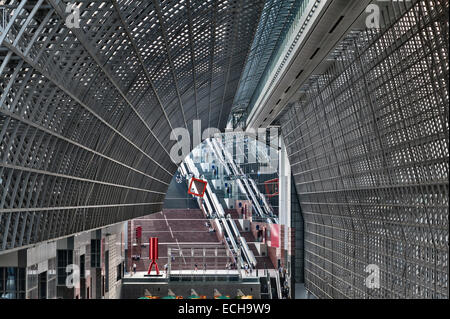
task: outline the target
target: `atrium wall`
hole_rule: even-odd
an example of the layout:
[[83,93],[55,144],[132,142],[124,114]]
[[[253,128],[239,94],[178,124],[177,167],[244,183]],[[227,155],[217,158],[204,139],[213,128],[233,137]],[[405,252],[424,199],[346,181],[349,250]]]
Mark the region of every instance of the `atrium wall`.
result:
[[[329,57],[330,66],[324,74],[312,77],[303,87],[300,101],[291,107],[280,122],[305,223],[305,282],[307,289],[319,298],[448,298],[448,208],[449,194],[448,177],[449,169],[448,92],[449,88],[448,57],[449,49],[448,0],[395,2],[392,10],[382,15],[382,28],[350,32]],[[371,273],[364,270],[371,264],[380,269],[380,288],[369,288],[365,281]]]

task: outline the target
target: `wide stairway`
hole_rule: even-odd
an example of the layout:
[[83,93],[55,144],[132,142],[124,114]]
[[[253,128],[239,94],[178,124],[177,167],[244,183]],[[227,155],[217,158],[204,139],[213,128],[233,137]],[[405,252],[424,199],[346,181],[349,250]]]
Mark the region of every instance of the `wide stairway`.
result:
[[[171,270],[194,270],[196,263],[199,270],[202,270],[205,265],[207,270],[225,270],[227,262],[232,261],[227,256],[226,248],[218,238],[215,232],[209,232],[210,221],[206,219],[200,209],[165,209],[161,212],[138,218],[133,220],[133,233],[137,226],[142,226],[142,241],[140,250],[137,245],[133,245],[132,255],[141,255],[140,260],[133,260],[132,263],[136,263],[137,271],[146,271],[150,263],[149,256],[148,237],[157,237],[159,241],[159,256],[158,263],[160,270],[163,270],[165,264],[168,263],[168,249],[170,246],[172,255]],[[180,256],[180,250],[183,252]]]

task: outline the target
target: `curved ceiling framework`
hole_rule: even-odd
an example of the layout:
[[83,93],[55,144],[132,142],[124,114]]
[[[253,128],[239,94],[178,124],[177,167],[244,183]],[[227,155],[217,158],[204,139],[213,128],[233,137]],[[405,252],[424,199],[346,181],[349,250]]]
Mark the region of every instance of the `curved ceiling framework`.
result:
[[[305,286],[319,298],[448,298],[449,168],[449,47],[448,0],[427,1],[394,2],[389,10],[383,11],[382,29],[369,29],[349,33],[328,57],[329,68],[323,73],[313,76],[301,87],[301,99],[289,109],[280,122],[304,219]],[[370,290],[367,283],[376,267],[380,273],[380,287]]]
[[69,1],[47,0],[3,1],[3,12],[6,22],[0,29],[0,240],[0,250],[10,249],[133,218],[160,210],[171,178],[177,167],[170,159],[169,153],[174,141],[169,140],[172,129],[180,127],[191,129],[193,119],[201,119],[203,128],[210,127],[224,129],[264,2],[252,0],[240,1],[216,0],[195,1],[191,0],[142,1],[134,0],[80,1],[75,3],[80,13],[80,28],[69,26],[76,8],[67,9]]
[[[289,17],[289,8],[306,8],[305,1],[290,0],[280,3],[268,0],[274,6],[262,15],[260,30],[256,32],[265,0],[113,0],[72,2],[64,0],[5,0],[0,5],[0,252],[112,224],[161,210],[166,192],[177,166],[170,158],[170,151],[175,142],[170,137],[172,130],[178,128],[192,129],[194,119],[200,119],[202,130],[209,127],[225,128],[234,101],[246,105],[264,89],[266,68],[286,28],[273,17]],[[324,50],[326,67],[302,79],[298,101],[287,106],[280,123],[304,220],[305,286],[319,298],[448,298],[449,98],[449,45],[448,0],[391,1],[382,16],[382,27],[375,29],[350,29],[330,55]],[[381,283],[380,289],[367,289],[367,265],[380,267]],[[79,28],[71,22],[80,11]],[[361,5],[360,0],[350,3]]]

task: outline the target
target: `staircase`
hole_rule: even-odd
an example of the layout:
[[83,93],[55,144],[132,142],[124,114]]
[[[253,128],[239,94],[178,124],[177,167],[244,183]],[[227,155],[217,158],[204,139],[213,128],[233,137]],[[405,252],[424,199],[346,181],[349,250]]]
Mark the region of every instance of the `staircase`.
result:
[[[133,220],[133,231],[138,226],[142,226],[142,246],[140,250],[141,254],[140,260],[131,260],[130,265],[136,264],[137,271],[147,271],[150,262],[149,257],[148,237],[157,237],[159,240],[159,256],[158,263],[160,270],[163,270],[165,264],[168,263],[168,247],[175,251],[179,249],[188,250],[195,247],[196,254],[200,254],[200,256],[195,255],[188,258],[183,258],[173,252],[176,261],[172,261],[172,270],[193,270],[196,262],[200,270],[205,262],[208,270],[224,270],[227,262],[232,260],[226,257],[227,252],[223,243],[218,238],[216,232],[209,232],[209,228],[205,225],[211,221],[205,218],[203,212],[199,209],[165,209],[161,212],[138,218]],[[131,255],[136,255],[139,251],[139,247],[133,246]],[[203,248],[205,248],[205,256],[203,256]]]

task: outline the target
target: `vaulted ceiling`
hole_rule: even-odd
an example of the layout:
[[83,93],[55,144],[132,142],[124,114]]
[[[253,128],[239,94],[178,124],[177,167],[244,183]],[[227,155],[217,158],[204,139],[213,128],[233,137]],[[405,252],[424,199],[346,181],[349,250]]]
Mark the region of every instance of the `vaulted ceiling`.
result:
[[224,128],[264,4],[264,0],[188,0],[146,1],[132,0],[78,1],[73,8],[70,1],[46,0],[3,1],[1,8],[0,51],[0,251],[125,220],[160,210],[169,184],[177,165],[171,161],[169,154],[174,142],[170,140],[171,130],[179,127],[191,129],[193,119],[201,119],[203,129],[210,127]]

